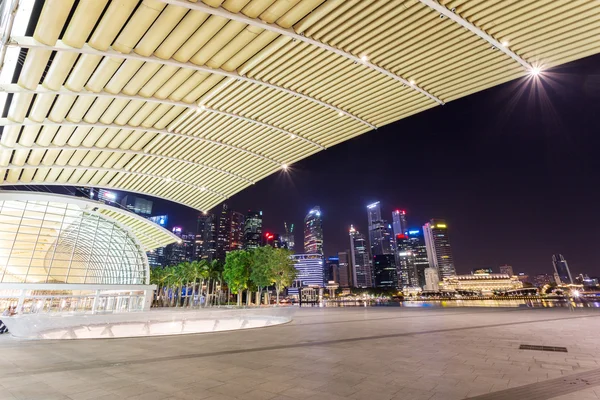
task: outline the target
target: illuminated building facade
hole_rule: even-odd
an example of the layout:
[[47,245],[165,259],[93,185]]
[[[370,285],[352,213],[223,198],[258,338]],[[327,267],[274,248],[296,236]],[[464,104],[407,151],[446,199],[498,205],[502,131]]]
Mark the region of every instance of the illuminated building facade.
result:
[[[8,191],[0,191],[0,308],[5,306],[5,299],[15,300],[19,313],[68,311],[115,312],[148,309],[154,287],[149,285],[149,266],[146,252],[168,245],[179,240],[174,235],[150,221],[127,211],[88,199],[45,193]],[[123,304],[122,298],[128,298]]]
[[353,276],[352,272],[350,256],[349,251],[345,251],[343,252],[338,252],[338,283],[340,287],[347,288],[353,286],[352,277]]
[[215,258],[216,247],[215,234],[215,226],[214,215],[209,213],[202,213],[198,216],[197,223],[196,238],[195,242],[196,250],[196,258],[199,260],[213,261]]
[[438,269],[440,279],[456,275],[448,231],[447,225],[446,221],[433,219],[423,226],[423,233],[425,241],[429,264],[430,266]]
[[145,199],[141,197],[128,194],[122,198],[121,202],[121,206],[136,214],[140,215],[144,217],[149,217],[152,213],[153,201]]
[[244,235],[245,223],[245,218],[243,214],[235,211],[231,211],[230,219],[229,238],[229,244],[228,251],[238,250],[243,248]]
[[439,280],[439,276],[437,268],[431,267],[427,267],[424,272],[425,278],[425,282],[424,291],[433,292],[440,292]]
[[226,253],[229,251],[230,245],[231,217],[231,213],[227,204],[223,204],[220,212],[218,216],[218,220],[216,240],[216,247],[215,256],[220,262],[224,262],[226,257]]
[[555,277],[557,285],[564,284],[573,284],[573,280],[571,274],[568,264],[566,260],[562,254],[556,254],[552,256],[552,261],[555,273]]
[[494,292],[503,292],[511,290],[521,289],[523,288],[523,284],[517,277],[504,274],[491,274],[481,273],[483,274],[461,275],[457,275],[443,278],[442,288],[446,291],[461,291],[476,292],[484,294],[490,294]]
[[540,288],[555,281],[553,275],[547,274],[539,274],[534,276],[533,275],[533,280],[532,284],[535,286]]
[[352,280],[354,287],[363,288],[373,287],[372,262],[369,252],[369,249],[365,237],[351,226],[349,233],[350,243],[350,248],[352,275]]
[[372,255],[387,254],[393,254],[393,242],[392,227],[386,223],[386,221],[382,219],[381,214],[380,202],[376,202],[367,206],[368,226],[370,252]]
[[294,229],[294,224],[290,224],[289,229],[287,223],[284,222],[285,233],[280,236],[284,247],[291,251],[294,251],[295,246]]
[[418,274],[415,261],[416,261],[416,255],[413,249],[411,241],[408,235],[402,234],[398,234],[396,237],[396,246],[397,252],[395,256],[395,260],[397,264],[398,278],[398,285],[400,288],[417,287],[419,286]]
[[430,266],[427,254],[427,251],[422,231],[417,229],[410,229],[405,233],[408,237],[409,245],[414,257],[414,264],[417,276],[417,286],[422,288],[426,285],[425,274],[425,269]]
[[396,236],[399,234],[405,234],[408,230],[406,214],[406,211],[397,209],[392,212],[392,217],[393,235]]
[[320,207],[316,206],[308,212],[304,220],[304,252],[307,254],[319,254],[323,255],[323,236],[322,219]]
[[398,275],[393,254],[385,254],[383,255],[373,255],[373,272],[375,284],[375,287],[382,288],[398,288]]
[[245,218],[244,227],[244,239],[243,248],[247,250],[256,248],[261,246],[262,236],[262,211],[248,211]]
[[297,254],[290,257],[294,262],[294,266],[298,272],[296,279],[292,287],[288,288],[288,294],[297,295],[300,287],[324,287],[324,260],[322,255],[318,254]]

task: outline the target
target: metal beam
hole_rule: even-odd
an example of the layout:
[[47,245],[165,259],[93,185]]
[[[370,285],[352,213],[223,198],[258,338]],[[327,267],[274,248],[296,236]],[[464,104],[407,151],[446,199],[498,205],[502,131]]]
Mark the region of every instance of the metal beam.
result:
[[81,48],[73,48],[58,40],[55,46],[50,46],[37,42],[33,37],[12,37],[7,46],[32,49],[39,48],[49,50],[75,53],[80,54],[88,54],[123,59],[130,59],[154,63],[199,71],[231,78],[239,81],[243,81],[284,92],[295,97],[301,98],[330,109],[336,111],[340,116],[344,115],[354,119],[359,122],[368,126],[373,129],[377,129],[376,126],[361,118],[347,111],[328,103],[315,98],[292,90],[287,88],[249,77],[240,75],[236,72],[231,72],[220,69],[215,69],[204,66],[197,65],[190,62],[181,62],[171,59],[167,60],[152,56],[142,56],[135,53],[121,53],[113,50],[101,51],[95,49],[86,44]]
[[13,146],[7,146],[0,144],[0,150],[75,150],[107,152],[111,153],[128,154],[153,157],[171,161],[180,162],[190,165],[199,167],[225,174],[244,181],[253,185],[255,182],[237,174],[201,163],[191,161],[176,157],[166,156],[158,154],[135,150],[115,148],[99,147],[93,146],[89,147],[83,146],[59,146],[51,145],[45,146],[35,144],[28,146],[17,144]]
[[292,29],[283,28],[276,24],[268,23],[261,20],[247,17],[240,13],[232,13],[220,7],[216,8],[211,7],[201,2],[190,2],[186,0],[158,0],[164,3],[199,11],[205,13],[222,17],[273,32],[286,36],[298,41],[304,42],[341,56],[356,63],[362,64],[371,69],[387,76],[405,85],[426,96],[439,104],[443,105],[445,103],[435,96],[414,84],[390,71],[350,53],[297,33]]
[[529,71],[533,71],[534,67],[528,63],[514,52],[487,33],[461,17],[451,10],[440,4],[435,0],[419,0],[420,2],[452,20],[470,31],[500,50],[523,66],[523,67]]
[[299,139],[323,150],[325,147],[311,140],[294,133],[267,123],[255,120],[238,114],[226,112],[200,105],[165,99],[160,99],[152,97],[134,96],[104,92],[92,92],[85,90],[75,92],[63,87],[56,91],[48,89],[39,84],[35,90],[24,88],[16,84],[0,84],[0,92],[13,93],[32,93],[61,95],[97,97],[103,97],[133,101],[138,101],[182,107],[198,112],[206,112],[226,116],[270,129],[277,132],[283,133],[287,136]]
[[176,132],[151,128],[146,128],[137,126],[110,124],[78,122],[56,122],[46,119],[41,122],[26,119],[22,122],[18,122],[12,121],[6,118],[0,118],[0,126],[67,126],[96,128],[109,129],[132,130],[152,133],[175,137],[180,137],[196,141],[217,145],[247,154],[275,164],[281,167],[284,164],[273,159],[252,151],[239,147],[231,145],[218,141]]
[[[57,164],[48,166],[44,165],[17,165],[10,163],[4,166],[0,165],[0,169],[10,169],[8,170],[21,169],[25,170],[34,169],[54,169],[73,170],[71,171],[79,170],[105,172],[111,172],[134,175],[160,179],[166,182],[173,182],[191,187],[202,192],[206,192],[214,194],[226,200],[226,195],[213,191],[203,186],[199,186],[191,183],[175,179],[165,176],[122,169],[100,167],[84,166],[57,165]],[[45,185],[47,183],[41,182],[28,183],[33,184]],[[6,185],[11,185],[11,182],[4,181]],[[125,187],[123,190],[127,190]]]

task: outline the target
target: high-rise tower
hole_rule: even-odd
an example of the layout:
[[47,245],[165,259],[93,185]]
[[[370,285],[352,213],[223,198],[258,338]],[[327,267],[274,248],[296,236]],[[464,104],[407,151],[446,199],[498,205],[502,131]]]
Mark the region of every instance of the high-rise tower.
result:
[[252,249],[261,246],[262,234],[262,211],[257,212],[255,211],[248,211],[246,215],[244,226],[244,238],[243,249]]
[[286,222],[284,222],[285,233],[280,236],[281,240],[283,244],[288,250],[293,251],[294,251],[295,240],[294,235],[294,224],[291,224],[288,229],[288,226]]
[[408,228],[407,227],[406,211],[397,209],[392,212],[392,219],[393,233],[395,237],[400,234],[405,234]]
[[444,220],[433,219],[423,226],[423,231],[427,252],[430,267],[437,268],[440,281],[444,278],[456,275],[448,232],[447,225]]
[[570,270],[568,264],[566,260],[562,254],[556,254],[552,256],[552,260],[555,272],[555,279],[557,284],[572,284],[573,282]]
[[230,247],[231,216],[231,213],[227,204],[223,204],[220,214],[218,216],[218,221],[216,239],[216,247],[215,255],[217,260],[224,262],[225,260],[226,254]]
[[322,221],[320,207],[316,206],[309,211],[304,220],[304,253],[309,254],[319,254],[323,255],[323,236]]
[[362,288],[373,287],[371,261],[369,250],[365,237],[361,234],[351,225],[349,233],[350,243],[350,257],[352,269],[352,279],[354,286]]

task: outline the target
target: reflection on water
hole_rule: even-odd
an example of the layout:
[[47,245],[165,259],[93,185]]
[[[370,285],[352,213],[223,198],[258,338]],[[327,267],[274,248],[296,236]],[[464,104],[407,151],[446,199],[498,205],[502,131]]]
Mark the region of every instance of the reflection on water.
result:
[[406,301],[370,300],[329,300],[324,303],[325,307],[387,306],[396,307],[529,307],[533,308],[574,307],[600,307],[600,302],[583,300],[572,301],[567,299],[509,299],[496,300],[492,299],[470,300],[457,300],[451,299],[449,300]]

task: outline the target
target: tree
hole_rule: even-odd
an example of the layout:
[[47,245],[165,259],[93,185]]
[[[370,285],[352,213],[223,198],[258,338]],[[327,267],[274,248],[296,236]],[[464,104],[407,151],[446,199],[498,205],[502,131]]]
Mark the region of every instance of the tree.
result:
[[251,254],[253,259],[250,279],[258,289],[259,299],[262,297],[262,290],[270,285],[274,284],[274,273],[275,269],[274,265],[275,259],[274,253],[275,249],[270,246],[263,246],[253,250]]
[[238,298],[238,306],[241,306],[241,293],[247,288],[250,275],[251,256],[247,251],[241,250],[238,250],[227,253],[223,275],[224,280],[227,282],[228,286],[233,294],[237,294]]
[[290,258],[293,253],[286,249],[279,248],[273,249],[272,262],[273,282],[275,286],[277,298],[277,305],[279,305],[279,295],[283,288],[291,286],[292,283],[297,275],[297,271],[292,260]]

